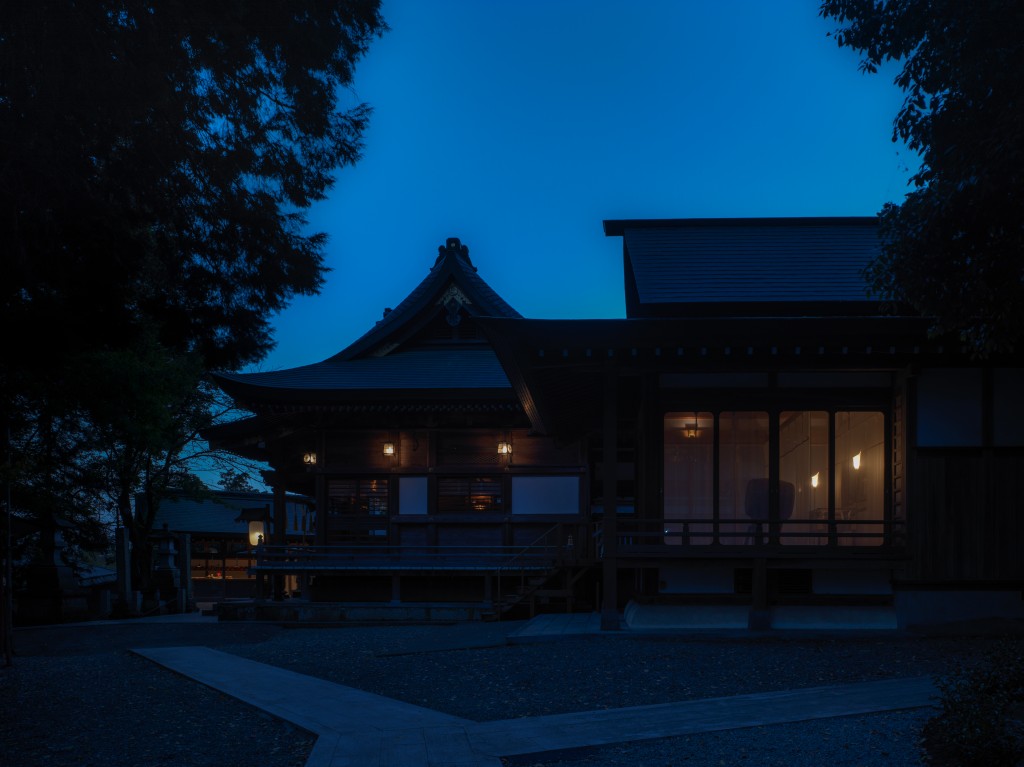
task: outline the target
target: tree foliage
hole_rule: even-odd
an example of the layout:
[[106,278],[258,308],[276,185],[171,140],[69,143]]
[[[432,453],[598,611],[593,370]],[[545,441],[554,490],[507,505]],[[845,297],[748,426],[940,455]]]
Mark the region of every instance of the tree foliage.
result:
[[209,366],[232,368],[261,358],[272,346],[269,318],[295,295],[316,292],[322,283],[324,235],[304,233],[304,210],[327,193],[336,168],[356,161],[369,108],[358,103],[340,109],[356,61],[383,26],[376,0],[196,3],[186,0],[107,0],[73,3],[54,0],[10,0],[0,12],[0,224],[6,254],[2,301],[4,327],[32,328],[52,341],[39,351],[24,333],[13,338],[19,358],[49,362],[56,351],[122,346],[143,327],[158,326],[160,342],[170,350],[197,352]]
[[837,43],[862,54],[861,70],[872,73],[888,61],[900,66],[895,82],[906,94],[894,123],[893,140],[901,140],[920,155],[920,168],[912,178],[912,189],[901,204],[886,204],[880,214],[883,252],[867,273],[875,291],[886,299],[912,306],[932,321],[935,334],[959,334],[979,356],[1013,349],[1024,333],[1024,93],[1024,6],[1016,0],[825,0],[819,12],[839,25],[834,34]]
[[162,488],[192,481],[189,461],[203,455],[194,438],[215,416],[214,391],[204,383],[204,370],[238,367],[260,359],[272,348],[270,319],[297,295],[317,293],[324,277],[324,235],[306,231],[305,211],[331,188],[336,170],[357,160],[369,111],[351,92],[353,67],[385,27],[377,0],[321,0],[193,2],[189,0],[11,0],[0,5],[0,227],[4,271],[0,284],[0,316],[7,346],[0,374],[0,414],[11,431],[13,507],[36,515],[92,518],[107,501],[139,544],[150,530],[155,503],[136,510],[130,502],[137,492],[156,500]]

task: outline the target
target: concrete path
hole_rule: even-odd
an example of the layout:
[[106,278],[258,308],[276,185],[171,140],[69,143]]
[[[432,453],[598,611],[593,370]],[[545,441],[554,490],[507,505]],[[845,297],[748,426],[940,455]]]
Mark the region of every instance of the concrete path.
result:
[[923,677],[821,687],[646,706],[478,723],[202,647],[136,648],[135,653],[318,735],[318,739],[306,767],[501,767],[500,757],[658,738],[694,733],[929,706],[937,693],[930,679]]

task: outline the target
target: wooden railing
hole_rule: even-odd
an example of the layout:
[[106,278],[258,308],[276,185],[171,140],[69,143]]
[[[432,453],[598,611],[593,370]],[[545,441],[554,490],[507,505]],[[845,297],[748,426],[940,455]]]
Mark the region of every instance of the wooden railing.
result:
[[374,570],[381,571],[422,570],[488,572],[498,573],[504,571],[544,571],[563,562],[566,555],[565,546],[539,544],[530,546],[458,546],[449,545],[427,546],[421,545],[399,546],[384,545],[366,546],[299,546],[263,545],[255,550],[254,572],[289,572]]
[[[616,536],[619,551],[636,553],[656,548],[717,547],[792,547],[837,548],[900,547],[906,545],[906,522],[901,520],[863,519],[854,518],[827,520],[796,519],[772,521],[757,521],[740,519],[679,518],[658,520],[617,519]],[[604,530],[601,522],[596,522],[594,536],[598,559],[602,558],[605,550]]]

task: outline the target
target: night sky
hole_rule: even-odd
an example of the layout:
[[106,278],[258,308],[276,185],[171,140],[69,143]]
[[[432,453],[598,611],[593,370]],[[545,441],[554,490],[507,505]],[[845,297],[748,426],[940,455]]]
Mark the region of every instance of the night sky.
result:
[[256,369],[273,370],[317,362],[347,346],[415,287],[426,275],[446,237],[460,237],[484,280],[528,318],[624,317],[620,239],[603,236],[603,219],[776,216],[874,215],[886,201],[901,202],[917,158],[891,139],[892,121],[902,101],[893,67],[871,76],[859,72],[857,53],[837,47],[813,0],[668,0],[625,3],[605,0],[383,0],[383,15],[391,28],[358,65],[351,100],[368,102],[374,109],[361,162],[340,172],[330,198],[310,211],[310,230],[329,233],[327,281],[319,296],[299,298],[274,321],[277,347]]

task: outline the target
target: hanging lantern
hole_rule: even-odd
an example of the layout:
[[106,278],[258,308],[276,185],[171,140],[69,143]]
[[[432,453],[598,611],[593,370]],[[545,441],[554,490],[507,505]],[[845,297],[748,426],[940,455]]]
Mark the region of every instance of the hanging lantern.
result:
[[261,520],[253,520],[248,523],[249,544],[254,547],[259,545],[265,541],[265,523]]

